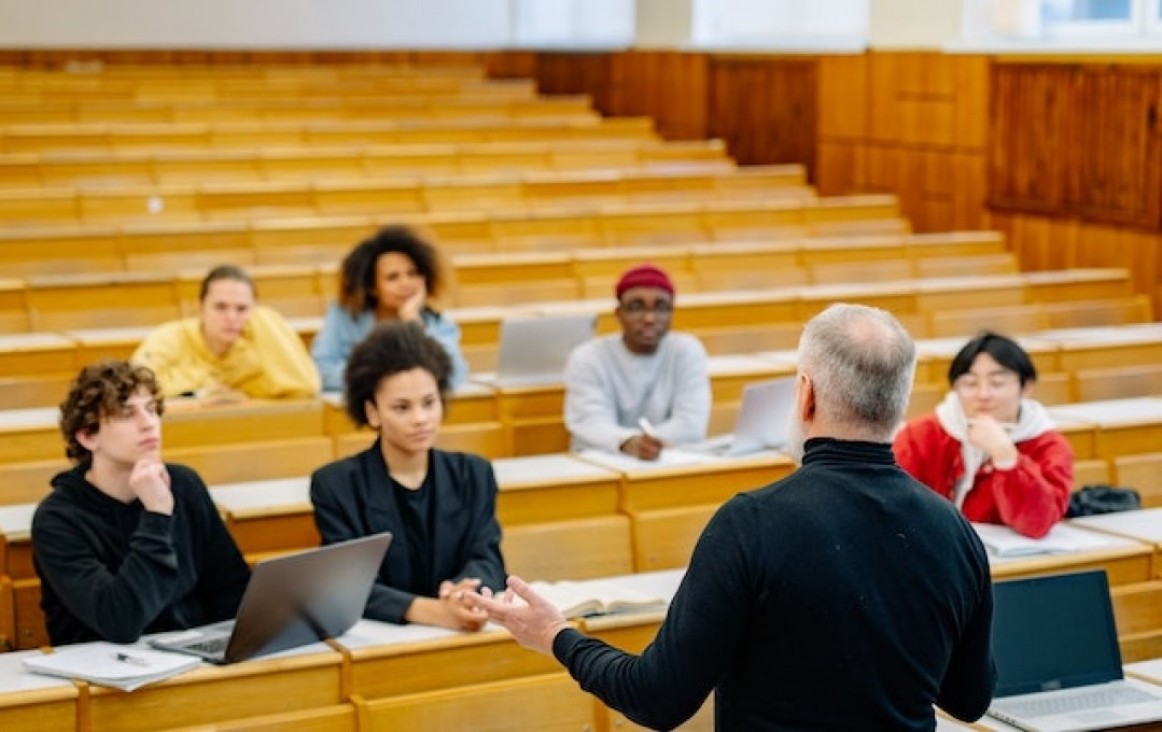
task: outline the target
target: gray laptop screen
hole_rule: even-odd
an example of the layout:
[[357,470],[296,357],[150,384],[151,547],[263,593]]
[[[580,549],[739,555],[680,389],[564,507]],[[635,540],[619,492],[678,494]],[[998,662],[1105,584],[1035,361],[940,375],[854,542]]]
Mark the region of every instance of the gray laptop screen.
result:
[[1099,570],[998,582],[994,583],[993,650],[998,672],[997,697],[1068,688],[1122,679],[1121,660],[1105,571]]

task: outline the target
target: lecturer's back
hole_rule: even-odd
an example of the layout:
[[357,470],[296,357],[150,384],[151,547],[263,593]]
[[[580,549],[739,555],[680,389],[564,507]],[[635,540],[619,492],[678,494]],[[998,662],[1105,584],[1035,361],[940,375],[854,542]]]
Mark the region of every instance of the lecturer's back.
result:
[[959,719],[975,720],[987,710],[995,678],[990,648],[992,597],[987,556],[973,530],[953,506],[915,481],[896,465],[889,441],[904,413],[914,373],[915,349],[908,335],[886,311],[838,304],[807,323],[801,343],[790,451],[802,458],[802,467],[783,481],[729,500],[715,515],[698,541],[689,568],[654,642],[639,657],[626,654],[570,628],[548,631],[516,610],[489,606],[522,643],[535,647],[538,635],[552,638],[551,650],[585,688],[641,725],[672,729],[693,714],[714,689],[718,729],[934,730],[934,703]]

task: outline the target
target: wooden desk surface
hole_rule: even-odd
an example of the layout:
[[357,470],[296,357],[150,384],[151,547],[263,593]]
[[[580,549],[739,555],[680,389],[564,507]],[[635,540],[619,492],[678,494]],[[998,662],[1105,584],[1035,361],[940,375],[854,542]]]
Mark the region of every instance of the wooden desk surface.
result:
[[1138,397],[1132,398],[1098,401],[1048,407],[1050,417],[1059,422],[1086,423],[1097,426],[1093,438],[1093,454],[1085,457],[1111,458],[1123,455],[1155,452],[1162,443],[1162,397]]
[[622,456],[601,456],[590,453],[582,454],[581,458],[622,471],[625,476],[622,491],[621,503],[624,510],[635,512],[682,507],[698,504],[721,504],[739,492],[763,487],[790,474],[796,466],[788,456],[773,451],[767,451],[753,455],[730,458],[710,457],[695,463],[677,465],[653,464],[644,461],[604,462],[612,458],[616,461]]
[[1153,574],[1154,578],[1162,578],[1162,507],[1135,511],[1129,511],[1071,519],[1070,523],[1093,530],[1100,531],[1150,544],[1154,547]]
[[78,723],[78,700],[81,692],[78,686],[69,680],[31,673],[24,669],[23,659],[41,655],[41,651],[20,651],[0,654],[0,729],[34,732],[57,732],[61,730],[84,729]]
[[372,699],[434,691],[455,687],[556,672],[561,668],[555,660],[523,649],[514,642],[508,632],[495,626],[489,626],[480,633],[464,634],[419,626],[399,626],[363,620],[336,642],[348,651],[351,659],[351,693]]
[[1116,585],[1147,581],[1152,577],[1154,547],[1149,544],[1122,537],[1110,536],[1111,545],[1103,548],[1083,551],[1010,558],[989,557],[991,573],[994,579],[1007,579],[1068,571],[1103,568],[1107,571],[1110,585]]
[[204,664],[192,671],[130,693],[94,686],[89,688],[88,716],[93,730],[114,729],[126,732],[147,731],[162,728],[212,724],[298,710],[306,710],[339,704],[345,700],[342,683],[344,656],[322,642],[224,667]]

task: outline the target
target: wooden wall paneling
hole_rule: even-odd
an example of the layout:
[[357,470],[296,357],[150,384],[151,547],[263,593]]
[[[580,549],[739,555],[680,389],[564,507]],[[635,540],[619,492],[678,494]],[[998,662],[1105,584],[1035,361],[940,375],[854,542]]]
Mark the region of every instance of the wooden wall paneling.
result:
[[862,54],[858,55],[823,56],[817,60],[817,121],[820,140],[830,140],[863,141],[868,135],[868,56]]
[[954,67],[955,110],[953,124],[953,144],[959,149],[969,148],[984,155],[988,142],[989,126],[990,80],[992,65],[989,57],[981,55],[952,56]]
[[816,59],[763,58],[716,56],[710,62],[709,122],[711,136],[724,139],[732,156],[741,164],[803,163],[807,168],[808,181],[814,181],[816,113]]
[[1079,182],[1076,161],[1080,153],[1079,124],[1084,112],[1081,106],[1080,79],[1071,67],[1016,64],[996,64],[992,82],[989,157],[989,190],[991,207],[1025,212],[1066,213],[1074,210],[1079,199]]
[[828,139],[820,139],[816,147],[815,170],[815,184],[818,194],[825,196],[847,195],[870,191],[867,179],[867,151],[863,141],[851,141]]
[[1082,105],[1079,126],[1079,211],[1082,217],[1091,221],[1158,228],[1162,221],[1162,156],[1157,119],[1160,103],[1160,75],[1157,67],[1086,68],[1078,74]]
[[584,93],[590,95],[596,108],[606,114],[609,110],[610,68],[611,54],[606,52],[575,52],[559,53],[538,53],[536,65],[536,76],[538,87],[544,94],[573,94]]

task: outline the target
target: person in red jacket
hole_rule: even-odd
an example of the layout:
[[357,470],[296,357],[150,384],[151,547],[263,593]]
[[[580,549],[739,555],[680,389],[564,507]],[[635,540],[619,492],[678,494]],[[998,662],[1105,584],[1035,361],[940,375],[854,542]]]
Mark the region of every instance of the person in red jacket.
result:
[[897,461],[908,473],[938,493],[953,501],[970,521],[1006,525],[1025,536],[1042,538],[1065,515],[1073,482],[1073,452],[1068,442],[1055,428],[1043,405],[1029,398],[1037,373],[1029,356],[1013,339],[984,330],[961,349],[950,365],[948,376],[951,390],[933,413],[911,421],[898,432],[893,445]]

